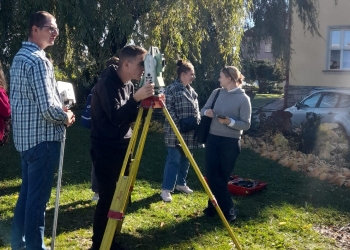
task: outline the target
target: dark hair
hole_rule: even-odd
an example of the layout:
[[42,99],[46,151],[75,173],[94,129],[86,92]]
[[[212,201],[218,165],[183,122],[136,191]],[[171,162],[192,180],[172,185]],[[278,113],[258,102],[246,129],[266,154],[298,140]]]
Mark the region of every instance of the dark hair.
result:
[[110,58],[106,61],[105,66],[108,67],[111,65],[118,65],[119,63],[119,58],[114,56]]
[[178,60],[176,65],[178,66],[177,71],[177,78],[178,76],[179,80],[182,73],[187,73],[189,71],[194,70],[194,68],[192,64],[189,61],[181,60],[182,59]]
[[122,65],[126,60],[135,59],[135,57],[140,56],[138,55],[143,55],[147,53],[147,50],[139,46],[135,45],[127,45],[120,51],[119,56],[119,65]]
[[51,14],[45,11],[39,11],[31,15],[29,22],[28,31],[28,36],[31,37],[32,28],[34,25],[38,27],[42,27],[43,26],[47,23],[48,19],[52,19],[56,20],[54,16]]
[[4,74],[3,69],[1,62],[0,63],[0,89],[2,86],[3,90],[4,88],[6,92],[7,90],[7,84],[6,79]]
[[227,77],[231,77],[231,78],[234,82],[238,82],[238,83],[242,84],[245,77],[241,73],[238,69],[237,67],[231,66],[226,66],[220,71]]

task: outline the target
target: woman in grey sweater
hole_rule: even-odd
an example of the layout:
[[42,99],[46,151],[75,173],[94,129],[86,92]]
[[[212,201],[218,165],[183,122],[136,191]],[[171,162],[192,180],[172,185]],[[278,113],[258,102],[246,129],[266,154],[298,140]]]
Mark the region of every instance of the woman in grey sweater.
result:
[[[209,133],[205,147],[205,168],[208,184],[220,207],[227,220],[231,222],[235,220],[237,215],[237,210],[234,206],[232,199],[227,187],[231,172],[232,172],[237,158],[240,153],[241,149],[240,139],[243,131],[249,129],[251,121],[251,106],[250,99],[241,87],[244,77],[236,67],[228,66],[221,70],[219,80],[221,88],[214,90],[207,101],[205,105],[201,110],[201,114],[213,118],[211,124]],[[203,212],[208,216],[214,216],[216,212],[214,207],[209,199],[208,206]],[[218,90],[220,92],[212,110],[211,105]]]

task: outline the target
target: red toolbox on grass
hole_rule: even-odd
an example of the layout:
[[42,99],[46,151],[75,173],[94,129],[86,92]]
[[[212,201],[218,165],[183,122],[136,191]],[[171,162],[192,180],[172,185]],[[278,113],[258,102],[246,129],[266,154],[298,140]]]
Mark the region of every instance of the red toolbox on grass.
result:
[[255,193],[265,188],[266,188],[267,183],[265,182],[249,179],[242,178],[236,175],[231,175],[228,184],[228,189],[231,194],[241,196],[247,196],[251,194]]

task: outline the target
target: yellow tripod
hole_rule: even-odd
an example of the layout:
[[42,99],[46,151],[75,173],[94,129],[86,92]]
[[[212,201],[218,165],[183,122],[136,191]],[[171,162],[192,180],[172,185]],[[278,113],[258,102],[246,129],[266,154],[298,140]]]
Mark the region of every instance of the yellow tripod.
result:
[[[229,233],[237,249],[241,250],[242,249],[238,241],[226,219],[218,205],[216,200],[202,175],[200,170],[181,135],[164,104],[165,99],[164,95],[158,95],[146,99],[142,101],[135,124],[132,137],[131,137],[115,191],[108,215],[108,221],[100,248],[100,250],[110,249],[111,244],[115,234],[115,232],[119,233],[121,229],[128,199],[131,194],[136,178],[149,127],[154,107],[155,108],[162,108],[163,111],[178,139],[186,156],[189,160],[212,203]],[[149,109],[144,123],[137,150],[134,159],[131,159],[129,173],[128,177],[124,175],[128,163],[133,154],[141,124],[142,116],[144,109]]]

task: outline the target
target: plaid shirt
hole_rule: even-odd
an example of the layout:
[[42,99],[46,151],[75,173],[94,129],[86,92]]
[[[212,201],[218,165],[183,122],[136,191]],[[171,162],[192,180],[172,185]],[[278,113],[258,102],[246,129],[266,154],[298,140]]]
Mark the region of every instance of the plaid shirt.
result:
[[64,129],[64,121],[68,118],[63,110],[58,91],[56,81],[54,77],[54,70],[52,64],[47,58],[45,52],[34,43],[30,42],[23,42],[22,47],[16,55],[13,60],[10,71],[10,98],[12,121],[14,142],[17,150],[23,152],[44,141],[62,141]]
[[[180,128],[179,123],[180,119],[188,117],[193,116],[197,117],[199,124],[200,118],[199,108],[198,101],[198,95],[190,85],[184,87],[182,83],[177,79],[175,82],[166,87],[165,91],[166,103],[166,107],[169,113],[178,129]],[[166,147],[175,147],[176,144],[179,143],[169,123],[166,118],[164,126],[165,141]],[[201,146],[193,139],[194,131],[189,131],[189,132],[181,134],[189,149],[196,149]]]

